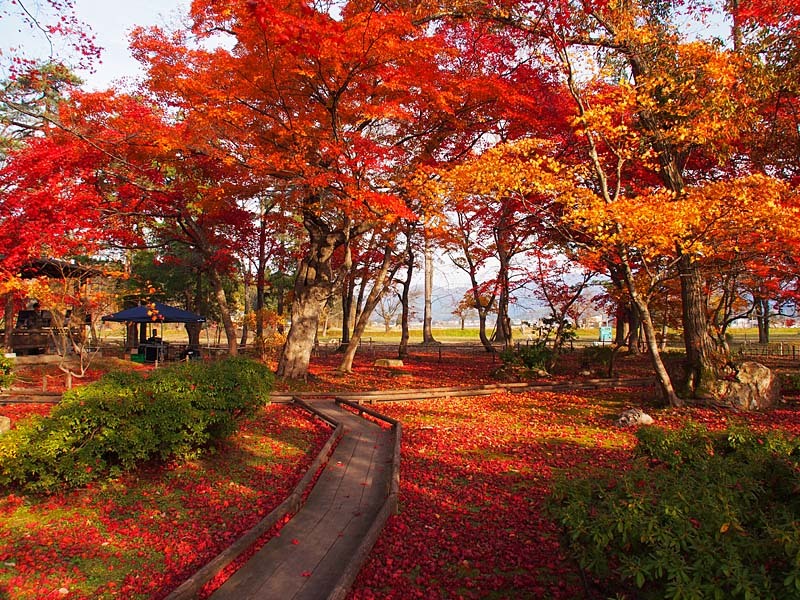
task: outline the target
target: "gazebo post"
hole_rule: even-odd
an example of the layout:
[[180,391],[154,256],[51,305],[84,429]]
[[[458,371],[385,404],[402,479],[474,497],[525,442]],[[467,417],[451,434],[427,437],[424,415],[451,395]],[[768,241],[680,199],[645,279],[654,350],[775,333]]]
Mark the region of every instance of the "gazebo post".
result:
[[137,324],[133,322],[126,322],[126,349],[131,350],[138,349],[138,331]]

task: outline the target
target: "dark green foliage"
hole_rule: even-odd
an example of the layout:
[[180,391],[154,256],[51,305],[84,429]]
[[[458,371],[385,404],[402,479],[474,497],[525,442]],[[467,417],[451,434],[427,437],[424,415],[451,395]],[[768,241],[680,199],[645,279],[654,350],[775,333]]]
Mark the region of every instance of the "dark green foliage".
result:
[[800,598],[800,441],[777,434],[762,435],[740,427],[713,433],[698,426],[690,426],[675,432],[650,427],[639,429],[638,457],[629,471],[595,473],[588,477],[560,481],[555,487],[548,510],[564,529],[569,546],[583,568],[606,588],[606,593],[628,598],[717,599],[777,599]]
[[617,348],[610,345],[605,345],[601,346],[589,346],[583,349],[581,357],[581,369],[593,369],[600,368],[604,376],[613,377],[614,364]]
[[518,367],[522,367],[528,369],[546,370],[548,364],[552,357],[552,350],[546,346],[544,342],[538,342],[530,345],[521,345],[515,348],[509,348],[504,350],[500,353],[500,357],[505,366]]
[[588,346],[583,349],[581,359],[583,364],[587,366],[599,365],[598,366],[608,367],[612,359],[615,348],[610,345],[605,345],[601,346]]
[[252,411],[267,401],[273,374],[261,364],[243,358],[229,358],[212,364],[191,362],[156,371],[146,379],[134,372],[112,372],[98,382],[69,391],[49,417],[30,420],[0,439],[0,486],[19,486],[26,491],[50,491],[62,485],[69,487],[79,486],[106,474],[116,474],[150,460],[164,460],[174,457],[191,457],[210,443],[230,435],[236,428],[237,418]]
[[781,385],[781,389],[785,392],[791,393],[800,391],[800,373],[793,372],[786,374],[782,377]]

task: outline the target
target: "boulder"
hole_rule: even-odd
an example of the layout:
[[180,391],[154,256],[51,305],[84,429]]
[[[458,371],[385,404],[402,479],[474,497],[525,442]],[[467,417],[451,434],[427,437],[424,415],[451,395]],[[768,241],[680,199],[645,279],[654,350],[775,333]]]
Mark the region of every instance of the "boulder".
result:
[[642,410],[637,408],[626,410],[621,414],[617,422],[618,427],[629,427],[641,425],[651,425],[654,421],[652,417]]
[[403,361],[399,359],[378,359],[374,361],[374,366],[378,367],[397,368],[402,368],[404,365]]
[[780,402],[781,398],[780,380],[769,368],[757,362],[749,361],[737,365],[734,376],[729,379],[720,379],[714,382],[709,391],[715,400],[725,406],[739,410],[759,410],[768,408]]
[[10,431],[11,427],[11,418],[4,416],[0,416],[0,435]]

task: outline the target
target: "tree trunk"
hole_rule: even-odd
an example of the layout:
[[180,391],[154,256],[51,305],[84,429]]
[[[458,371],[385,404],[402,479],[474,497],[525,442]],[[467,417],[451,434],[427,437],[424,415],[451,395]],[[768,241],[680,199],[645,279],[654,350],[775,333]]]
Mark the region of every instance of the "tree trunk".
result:
[[634,276],[627,263],[624,267],[625,273],[625,282],[635,307],[643,326],[648,351],[656,376],[657,383],[665,401],[672,407],[681,407],[684,403],[675,393],[671,380],[660,355],[654,326],[646,299],[641,297],[636,289]]
[[411,313],[410,308],[410,293],[411,285],[414,269],[415,258],[411,238],[413,230],[413,224],[407,228],[406,236],[407,240],[406,255],[406,276],[403,282],[400,295],[401,307],[401,336],[398,351],[398,358],[402,360],[408,358],[408,344],[410,336],[409,322]]
[[660,350],[664,352],[667,348],[668,342],[668,334],[669,312],[669,298],[667,298],[663,315],[662,319],[663,319],[662,323],[660,345]]
[[501,344],[505,347],[509,346],[512,340],[512,334],[509,314],[508,314],[510,298],[509,265],[508,253],[501,251],[502,246],[498,243],[498,256],[500,263],[498,274],[498,278],[500,286],[500,291],[498,299],[496,328],[493,341]]
[[194,350],[199,350],[200,346],[200,337],[202,329],[202,325],[199,323],[186,323],[185,327],[188,337],[188,348]]
[[266,264],[267,260],[266,253],[267,232],[266,213],[262,208],[259,224],[258,249],[258,255],[256,269],[256,296],[255,301],[256,329],[255,333],[257,341],[261,342],[264,337],[264,319],[265,299],[266,277]]
[[13,293],[8,293],[5,298],[4,327],[4,346],[8,352],[12,350],[12,341],[14,325],[14,309],[15,305]]
[[387,288],[388,283],[399,265],[395,265],[394,270],[391,269],[392,255],[392,249],[391,244],[387,244],[384,253],[384,257],[379,271],[376,275],[371,289],[364,303],[353,329],[353,335],[346,349],[338,370],[347,373],[352,372],[352,364],[362,337],[371,315]]
[[756,314],[758,334],[758,344],[769,344],[770,332],[770,313],[769,302],[767,299],[756,297],[754,301],[756,308]]
[[642,327],[641,316],[636,305],[634,303],[628,313],[629,320],[628,341],[627,345],[630,353],[636,355],[640,354],[640,334]]
[[716,378],[717,374],[714,362],[713,342],[709,336],[706,312],[706,299],[703,289],[703,280],[695,262],[689,255],[684,254],[679,261],[679,269],[681,285],[682,315],[686,356],[686,380],[682,385],[687,396],[702,396],[702,387]]
[[424,262],[425,266],[424,273],[424,304],[423,327],[423,345],[437,344],[438,343],[434,338],[432,332],[432,305],[433,283],[433,250],[429,239],[426,232],[424,243]]
[[252,309],[251,306],[247,281],[249,276],[245,273],[244,284],[244,310],[245,318],[243,323],[241,339],[239,343],[241,347],[245,347],[247,345],[249,334],[249,315]]
[[330,285],[323,281],[309,281],[300,283],[295,286],[295,295],[291,310],[292,321],[283,350],[280,357],[277,374],[280,378],[299,379],[306,377],[317,329],[320,312],[331,291]]
[[304,224],[309,235],[309,248],[299,267],[294,286],[294,298],[292,303],[291,324],[278,364],[277,375],[282,378],[298,379],[306,378],[311,355],[316,337],[319,318],[324,306],[331,294],[335,283],[330,263],[335,250],[344,244],[349,234],[349,229],[333,231],[320,219],[310,213],[305,215]]
[[238,353],[238,348],[236,330],[227,300],[221,277],[217,271],[210,269],[209,276],[217,303],[225,332],[228,348],[228,352],[230,356],[236,356]]
[[487,352],[494,352],[494,347],[490,339],[487,334],[486,327],[487,329],[487,323],[488,311],[482,310],[479,313],[479,338],[483,346]]
[[340,345],[337,351],[342,352],[345,350],[351,338],[350,333],[350,329],[353,313],[355,289],[355,275],[352,263],[352,255],[349,243],[345,249],[345,262],[347,266],[347,270],[343,278],[342,287],[342,328]]

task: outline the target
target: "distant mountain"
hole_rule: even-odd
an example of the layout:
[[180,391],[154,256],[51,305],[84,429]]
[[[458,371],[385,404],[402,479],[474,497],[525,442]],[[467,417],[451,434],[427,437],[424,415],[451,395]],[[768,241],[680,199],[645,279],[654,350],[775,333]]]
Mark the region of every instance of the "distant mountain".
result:
[[[456,287],[450,288],[434,286],[432,305],[432,317],[434,324],[451,323],[460,323],[458,317],[453,315],[453,311],[469,288],[465,287]],[[524,320],[529,321],[535,321],[545,315],[545,309],[532,298],[519,298],[516,302],[510,305],[509,312],[511,319],[516,322]],[[422,290],[419,290],[419,298],[416,309],[417,321],[422,321],[423,309]],[[476,321],[478,315],[474,314],[474,318]],[[490,322],[494,322],[493,316]]]

